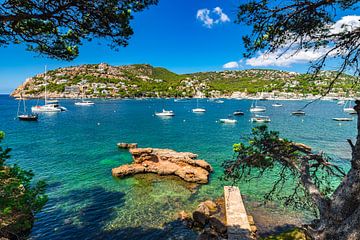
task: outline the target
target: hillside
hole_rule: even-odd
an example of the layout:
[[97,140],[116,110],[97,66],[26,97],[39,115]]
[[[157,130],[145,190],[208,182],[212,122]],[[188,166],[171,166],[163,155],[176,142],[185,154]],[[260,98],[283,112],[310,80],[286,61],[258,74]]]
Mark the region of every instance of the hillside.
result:
[[[82,96],[90,98],[105,97],[203,97],[220,97],[229,96],[238,97],[254,95],[260,91],[282,96],[283,94],[299,96],[305,95],[310,96],[316,95],[325,91],[331,79],[335,76],[335,72],[324,72],[318,79],[309,81],[309,75],[275,70],[254,69],[238,71],[202,72],[190,74],[176,74],[164,68],[143,64],[120,66],[112,66],[102,63],[98,64],[84,65],[56,69],[47,72],[46,84],[49,97],[60,98],[76,98]],[[44,74],[42,73],[28,79],[11,94],[15,97],[19,97],[21,93],[24,97],[35,98],[44,96],[45,85]],[[330,94],[336,96],[354,96],[359,89],[354,87],[355,78],[349,75],[342,75]],[[351,92],[346,92],[346,89],[353,88]]]

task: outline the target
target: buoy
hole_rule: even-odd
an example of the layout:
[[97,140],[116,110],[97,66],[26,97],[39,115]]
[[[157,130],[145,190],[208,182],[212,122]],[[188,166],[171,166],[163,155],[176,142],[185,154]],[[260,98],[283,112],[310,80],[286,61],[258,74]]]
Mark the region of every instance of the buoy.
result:
[[97,125],[99,126],[100,124],[98,121]]
[[183,122],[187,121],[185,120],[184,118]]

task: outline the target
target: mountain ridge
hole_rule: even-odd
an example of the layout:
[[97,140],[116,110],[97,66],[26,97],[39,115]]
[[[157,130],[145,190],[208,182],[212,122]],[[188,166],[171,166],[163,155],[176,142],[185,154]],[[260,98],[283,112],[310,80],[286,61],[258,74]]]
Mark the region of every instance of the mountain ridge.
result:
[[[280,70],[268,69],[229,70],[219,71],[199,72],[183,74],[178,74],[161,67],[155,67],[149,64],[137,64],[114,66],[104,63],[98,64],[86,64],[55,69],[47,72],[45,85],[45,74],[41,73],[29,78],[10,95],[17,97],[39,98],[44,96],[46,86],[49,97],[60,98],[77,98],[82,96],[87,98],[110,97],[226,97],[239,97],[255,95],[260,92],[279,94],[286,93],[298,96],[303,95],[309,95],[316,96],[327,90],[329,83],[337,72],[323,71],[318,78],[312,80],[310,75]],[[331,94],[341,96],[355,96],[359,90],[357,86],[353,87],[357,79],[350,75],[342,74],[337,82],[333,87]]]

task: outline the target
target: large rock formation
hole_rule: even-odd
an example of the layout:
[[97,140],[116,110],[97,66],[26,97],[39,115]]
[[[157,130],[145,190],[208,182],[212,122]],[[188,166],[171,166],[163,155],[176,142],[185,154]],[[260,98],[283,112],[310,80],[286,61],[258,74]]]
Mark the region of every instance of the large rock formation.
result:
[[189,182],[200,183],[204,184],[208,182],[209,174],[213,170],[210,164],[203,160],[196,160],[197,155],[189,152],[177,152],[173,150],[167,149],[145,148],[133,148],[129,150],[133,157],[134,163],[125,165],[112,169],[112,175],[118,177],[123,177],[140,173],[155,173],[161,175],[174,175],[178,176],[184,180]]

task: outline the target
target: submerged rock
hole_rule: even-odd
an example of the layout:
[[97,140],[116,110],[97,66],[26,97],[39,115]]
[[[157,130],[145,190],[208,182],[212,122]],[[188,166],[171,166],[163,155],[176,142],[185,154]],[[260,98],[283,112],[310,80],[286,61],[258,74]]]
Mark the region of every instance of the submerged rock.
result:
[[116,177],[123,177],[140,173],[155,173],[161,175],[176,175],[188,182],[200,183],[203,184],[208,182],[209,174],[213,169],[210,164],[203,160],[196,160],[197,156],[196,154],[188,152],[179,152],[169,149],[143,148],[130,148],[129,150],[133,157],[134,163],[125,165],[112,169],[112,175]]

